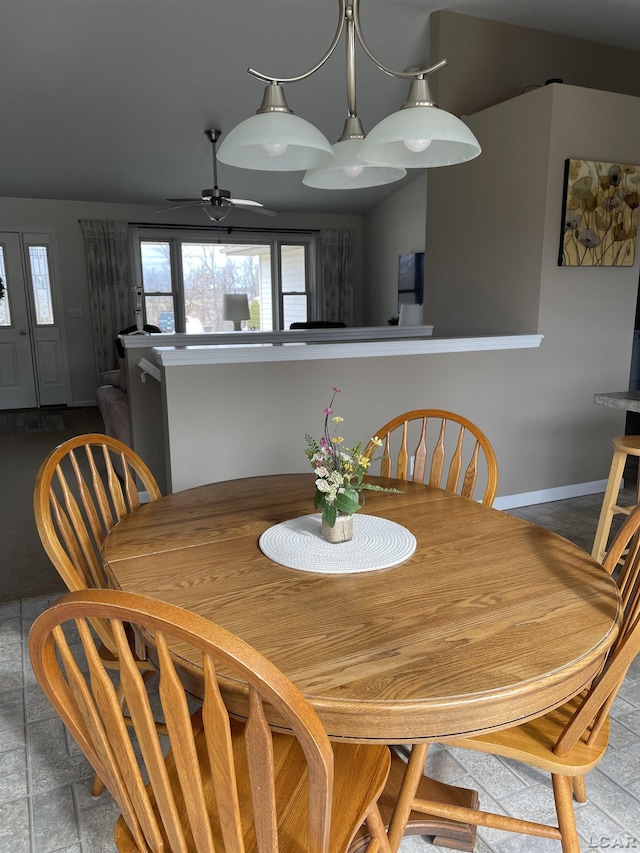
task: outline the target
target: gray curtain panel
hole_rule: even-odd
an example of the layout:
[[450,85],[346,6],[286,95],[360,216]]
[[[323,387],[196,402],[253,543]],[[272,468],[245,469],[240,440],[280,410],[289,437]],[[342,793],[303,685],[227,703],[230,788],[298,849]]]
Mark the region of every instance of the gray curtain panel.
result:
[[97,374],[118,367],[118,356],[115,346],[116,334],[129,325],[130,285],[129,280],[128,235],[127,223],[123,221],[79,220],[84,237],[90,298],[90,304]]
[[344,321],[348,327],[353,325],[353,288],[352,281],[353,259],[352,254],[353,232],[348,230],[330,229],[321,230],[322,277],[322,296],[320,303],[323,310],[322,319],[329,321]]

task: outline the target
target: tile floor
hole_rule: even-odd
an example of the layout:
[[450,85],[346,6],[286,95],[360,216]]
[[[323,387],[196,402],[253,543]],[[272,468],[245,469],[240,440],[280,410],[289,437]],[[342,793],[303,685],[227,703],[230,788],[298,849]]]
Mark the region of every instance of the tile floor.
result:
[[[26,649],[26,638],[32,621],[54,598],[40,597],[0,604],[0,853],[115,853],[112,830],[119,811],[107,792],[97,801],[90,797],[92,770],[42,696],[32,674]],[[629,672],[613,709],[611,743],[605,758],[587,779],[589,802],[575,807],[583,850],[640,849],[640,658]],[[553,808],[549,782],[544,774],[509,761],[436,745],[431,749],[427,765],[428,773],[442,780],[479,790],[482,807],[541,821],[552,820]],[[596,495],[516,510],[512,513],[550,528],[590,550],[602,496]],[[479,828],[477,853],[558,853],[560,843]],[[409,837],[402,842],[402,853],[439,851],[427,838]]]

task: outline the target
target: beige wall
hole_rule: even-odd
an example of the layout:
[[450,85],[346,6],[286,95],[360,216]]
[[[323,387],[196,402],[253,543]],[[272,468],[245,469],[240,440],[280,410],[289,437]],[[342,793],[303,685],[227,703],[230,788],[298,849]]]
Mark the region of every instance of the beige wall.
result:
[[431,78],[432,91],[441,107],[458,115],[469,115],[496,103],[521,94],[528,87],[544,84],[547,79],[558,78],[571,85],[640,96],[640,55],[635,52],[541,31],[446,11],[440,11],[430,14],[430,61],[434,63],[444,58],[449,64]]
[[427,174],[423,170],[414,180],[402,187],[383,203],[376,206],[365,218],[364,242],[363,308],[365,325],[386,325],[388,319],[398,314],[398,255],[424,251],[425,239]]
[[[523,450],[513,433],[508,398],[523,396],[519,378],[538,350],[516,350],[495,352],[457,353],[296,362],[166,367],[164,389],[168,405],[168,436],[171,449],[170,480],[172,491],[210,482],[261,474],[311,471],[304,453],[306,432],[320,438],[324,418],[323,409],[330,401],[333,384],[343,389],[334,404],[334,411],[345,419],[341,427],[348,447],[359,440],[367,441],[377,429],[398,413],[422,406],[451,408],[474,420],[489,434],[502,464],[499,494],[508,495],[543,486],[551,477],[531,478],[529,467],[510,464],[510,456],[518,456]],[[500,387],[492,387],[486,377],[501,376]],[[310,503],[313,497],[312,478],[310,473]],[[555,479],[554,486],[566,482]]]
[[562,85],[553,84],[470,116],[468,121],[483,146],[483,154],[469,164],[429,173],[425,279],[438,282],[438,292],[429,307],[436,328],[493,329],[513,320],[521,330],[545,335],[540,349],[487,360],[480,371],[478,358],[472,363],[476,382],[460,400],[470,411],[490,400],[490,416],[484,427],[495,446],[501,466],[501,490],[514,482],[522,492],[600,480],[606,477],[611,456],[610,438],[624,431],[624,413],[592,404],[594,393],[627,389],[628,385],[640,256],[638,247],[633,268],[570,268],[557,266],[561,225],[564,161],[576,157],[640,164],[640,98]]
[[[84,247],[78,219],[109,219],[141,222],[203,225],[204,215],[200,210],[156,214],[153,207],[130,205],[82,202],[44,199],[20,199],[0,198],[0,231],[41,228],[51,228],[55,231],[60,268],[70,370],[72,404],[80,405],[95,402],[96,377]],[[363,217],[320,214],[281,214],[277,220],[277,227],[299,229],[342,228],[354,230],[354,288],[355,318],[360,322],[363,258]],[[242,219],[242,225],[260,228],[276,226],[276,220],[258,215],[248,215]],[[69,318],[66,311],[73,307],[81,308],[83,316],[79,318]]]
[[547,196],[547,177],[551,124],[551,91],[546,87],[485,110],[467,120],[481,144],[483,154],[470,162],[430,171],[428,180],[426,279],[437,283],[426,291],[425,314],[439,331],[463,334],[506,330],[523,333],[538,332],[541,269]]

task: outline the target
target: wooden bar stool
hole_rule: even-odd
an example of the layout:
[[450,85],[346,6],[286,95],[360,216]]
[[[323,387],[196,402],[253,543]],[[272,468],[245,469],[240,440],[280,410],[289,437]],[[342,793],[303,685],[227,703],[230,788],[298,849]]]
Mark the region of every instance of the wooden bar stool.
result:
[[[606,489],[593,545],[592,556],[601,563],[605,557],[610,532],[614,515],[619,514],[629,515],[634,506],[619,506],[618,500],[626,462],[628,456],[640,457],[640,436],[625,435],[612,438],[612,444],[614,452]],[[639,487],[637,494],[637,501],[640,497],[640,489]],[[640,473],[637,481],[640,487]]]

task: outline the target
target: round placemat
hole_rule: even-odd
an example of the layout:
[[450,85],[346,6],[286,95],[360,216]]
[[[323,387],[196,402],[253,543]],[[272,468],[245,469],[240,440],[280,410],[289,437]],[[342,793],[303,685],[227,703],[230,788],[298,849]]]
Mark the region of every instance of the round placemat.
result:
[[388,568],[402,562],[412,555],[416,547],[416,540],[412,533],[401,525],[383,518],[356,513],[353,520],[353,539],[347,542],[331,543],[324,539],[321,533],[321,514],[313,514],[292,519],[273,526],[264,532],[259,539],[259,545],[263,553],[270,559],[286,567],[311,572],[334,574],[364,572]]

